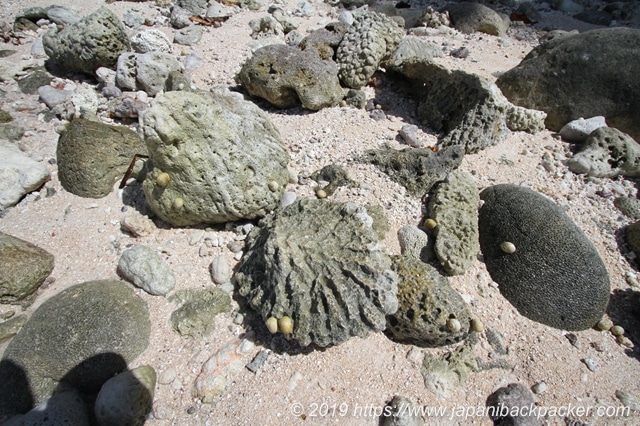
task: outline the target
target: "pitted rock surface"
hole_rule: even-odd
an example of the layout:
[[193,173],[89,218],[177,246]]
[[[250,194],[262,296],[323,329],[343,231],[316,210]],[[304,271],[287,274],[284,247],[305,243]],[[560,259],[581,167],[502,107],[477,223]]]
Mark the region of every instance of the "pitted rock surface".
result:
[[381,63],[393,53],[404,35],[404,31],[396,22],[384,15],[374,12],[367,12],[356,16],[354,21],[340,43],[336,53],[336,61],[340,67],[339,76],[342,83],[351,88],[358,89],[365,85]]
[[[521,314],[535,321],[563,330],[582,330],[592,327],[601,319],[609,300],[610,288],[609,275],[597,250],[582,231],[558,205],[530,189],[511,184],[500,184],[481,191],[480,197],[484,202],[479,215],[480,244],[487,269],[493,280],[497,282],[502,295],[512,303]],[[515,253],[505,253],[501,248],[502,242],[511,242],[515,247]]]
[[441,146],[463,145],[466,153],[475,153],[483,149],[497,144],[506,138],[509,130],[535,133],[544,129],[544,120],[546,116],[544,112],[518,107],[510,103],[502,94],[496,85],[479,76],[458,70],[450,71],[442,66],[423,59],[409,58],[401,62],[397,61],[391,65],[391,69],[405,76],[414,84],[416,96],[418,102],[417,115],[422,124],[444,134],[440,141]]
[[451,275],[460,275],[465,273],[476,259],[480,249],[478,241],[478,206],[480,201],[479,194],[475,181],[471,175],[465,172],[453,171],[447,175],[445,180],[437,185],[428,205],[429,216],[436,221],[437,225],[433,231],[436,237],[434,249],[439,262],[447,273]]
[[336,105],[343,99],[343,90],[337,77],[338,69],[337,65],[332,61],[321,59],[315,51],[304,51],[285,45],[276,44],[263,47],[257,50],[243,65],[237,77],[237,81],[245,87],[249,94],[262,98],[279,108],[288,108],[301,104],[305,109],[316,110]]
[[452,26],[463,33],[469,34],[477,31],[496,36],[504,36],[509,28],[509,21],[507,17],[482,4],[470,2],[462,2],[458,3],[451,3],[445,6],[442,11],[448,12]]
[[550,130],[558,131],[569,121],[583,117],[604,116],[608,125],[619,129],[636,139],[640,139],[640,83],[636,70],[640,68],[640,30],[627,28],[605,28],[554,38],[536,47],[523,59],[519,65],[500,76],[496,82],[506,97],[516,105],[543,110],[548,114],[545,123]]
[[426,148],[414,148],[404,149],[399,151],[391,147],[368,151],[360,160],[364,163],[374,164],[394,181],[399,184],[404,186],[413,196],[420,197],[429,192],[436,183],[444,179],[449,172],[457,168],[461,163],[464,156],[464,147],[454,145],[440,150],[435,153],[431,150]]
[[[470,314],[467,304],[462,298],[449,284],[446,278],[438,273],[436,269],[418,259],[403,256],[394,258],[394,270],[400,278],[398,285],[398,308],[397,312],[387,317],[387,328],[385,332],[392,340],[422,347],[435,347],[449,345],[463,340],[469,334]],[[456,319],[462,327],[458,330],[452,330],[447,327],[447,322],[452,319]]]
[[[230,93],[215,93],[174,91],[158,97],[140,118],[141,132],[146,142],[153,167],[143,183],[147,204],[162,219],[176,227],[204,223],[223,223],[243,218],[250,219],[261,217],[277,207],[289,179],[287,167],[289,156],[278,132],[265,113],[254,104]],[[164,187],[163,177],[169,178]]]
[[398,306],[396,296],[398,276],[391,270],[391,260],[385,252],[375,209],[361,207],[348,203],[335,203],[313,199],[300,199],[264,219],[247,237],[247,249],[235,277],[240,293],[252,308],[259,312],[263,319],[289,317],[293,319],[293,331],[290,336],[304,346],[314,344],[322,347],[341,343],[353,336],[365,337],[369,332],[383,330],[386,325],[385,315],[394,313]]
[[115,68],[118,56],[130,48],[130,43],[122,24],[115,14],[109,9],[102,7],[95,12],[82,18],[78,23],[65,26],[60,32],[52,30],[43,36],[43,43],[46,54],[68,71],[74,71],[92,74],[100,67]]
[[631,177],[640,176],[640,144],[628,135],[614,128],[608,127],[601,127],[591,132],[581,147],[580,151],[567,161],[568,168],[575,173],[598,177],[606,177],[613,178],[619,175]]

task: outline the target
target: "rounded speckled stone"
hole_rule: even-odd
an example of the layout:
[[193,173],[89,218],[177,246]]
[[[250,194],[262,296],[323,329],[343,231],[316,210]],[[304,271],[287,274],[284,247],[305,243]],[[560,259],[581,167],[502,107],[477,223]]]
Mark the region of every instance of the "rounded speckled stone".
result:
[[[583,330],[592,327],[602,318],[609,299],[610,285],[608,273],[598,252],[580,228],[552,201],[530,189],[510,184],[503,184],[487,188],[479,195],[484,202],[479,215],[480,244],[487,268],[493,280],[497,282],[501,292],[518,310],[521,314],[533,320],[559,329],[570,330]],[[512,242],[518,250],[508,255],[500,248],[503,241]]]

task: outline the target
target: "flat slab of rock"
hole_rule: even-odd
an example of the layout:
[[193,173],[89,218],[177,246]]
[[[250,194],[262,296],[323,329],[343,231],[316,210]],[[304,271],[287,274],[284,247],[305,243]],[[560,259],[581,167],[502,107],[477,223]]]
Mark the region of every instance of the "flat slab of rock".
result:
[[30,243],[15,237],[0,232],[0,303],[16,303],[28,297],[36,291],[53,270],[54,266],[54,258],[52,254]]
[[609,275],[597,250],[582,231],[557,204],[530,189],[510,184],[501,184],[484,189],[479,196],[484,202],[479,215],[480,244],[487,269],[493,280],[498,283],[501,294],[525,316],[537,322],[565,330],[583,330],[592,327],[601,319],[609,300],[610,290]]
[[97,392],[105,382],[116,374],[126,370],[127,364],[140,354],[148,345],[151,326],[147,304],[133,292],[133,288],[123,281],[104,281],[87,282],[70,287],[47,300],[36,310],[17,336],[9,343],[0,362],[0,381],[5,389],[14,389],[15,392],[0,392],[0,416],[23,413],[50,396],[62,379],[82,392]]
[[552,39],[532,50],[519,65],[500,76],[496,82],[506,97],[516,105],[543,110],[548,114],[545,123],[550,130],[558,131],[569,121],[583,117],[604,116],[609,126],[617,128],[636,139],[640,139],[640,81],[636,72],[640,67],[640,30],[625,28],[605,28]]

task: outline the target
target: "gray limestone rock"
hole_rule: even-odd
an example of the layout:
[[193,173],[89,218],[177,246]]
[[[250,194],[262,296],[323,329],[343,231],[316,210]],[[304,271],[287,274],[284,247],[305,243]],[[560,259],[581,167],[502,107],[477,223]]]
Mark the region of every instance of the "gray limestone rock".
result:
[[604,116],[609,126],[617,128],[636,139],[640,139],[640,82],[635,71],[640,68],[640,30],[627,28],[605,28],[553,39],[534,48],[518,66],[508,71],[498,78],[497,83],[506,97],[516,105],[543,110],[548,114],[545,123],[550,130],[558,131],[569,121],[583,117]]
[[381,420],[381,426],[422,426],[425,424],[420,415],[420,408],[411,400],[407,398],[399,396],[394,396],[394,397],[385,408]]
[[412,148],[397,150],[391,147],[369,151],[359,160],[365,163],[374,164],[394,181],[405,187],[413,196],[420,197],[429,192],[433,185],[445,178],[450,171],[456,169],[460,164],[464,155],[464,147],[454,145],[435,152],[426,148]]
[[53,109],[59,105],[64,103],[71,98],[74,94],[74,90],[64,89],[57,89],[49,85],[38,87],[37,92],[40,99],[48,108]]
[[[151,326],[147,304],[135,294],[132,288],[124,282],[104,280],[87,282],[70,287],[47,300],[36,310],[17,336],[8,344],[0,363],[0,381],[6,389],[16,389],[16,392],[0,392],[0,419],[3,415],[25,412],[32,408],[30,404],[39,403],[50,396],[61,380],[82,392],[97,392],[104,383],[115,374],[126,369],[126,365],[138,356],[148,345]],[[25,386],[29,386],[31,396],[24,394]]]
[[85,402],[82,397],[77,391],[71,390],[67,390],[56,394],[35,407],[24,415],[13,417],[8,421],[1,424],[4,426],[56,426],[60,425],[91,426],[89,411]]
[[292,204],[277,211],[260,222],[260,226],[253,229],[248,236],[246,249],[240,267],[234,276],[238,286],[239,294],[245,297],[248,304],[259,313],[263,320],[273,317],[277,319],[287,316],[293,320],[293,330],[289,336],[303,346],[314,344],[322,347],[339,344],[354,336],[365,337],[369,332],[383,330],[386,326],[385,315],[394,313],[398,307],[396,296],[398,276],[391,270],[391,260],[385,252],[382,243],[382,214],[374,207],[359,207],[349,203],[335,203],[314,199],[298,199]]
[[24,153],[14,144],[0,140],[0,158],[2,158],[0,165],[0,211],[18,203],[23,196],[41,187],[51,177],[48,168],[44,165],[32,159]]
[[147,414],[151,412],[156,382],[156,371],[150,366],[144,365],[131,370],[123,372],[105,382],[97,396],[94,409],[99,426],[119,426],[123,425],[134,426],[141,426],[145,423]]
[[77,24],[81,19],[81,17],[71,10],[64,7],[55,6],[47,8],[47,18],[53,22],[60,25],[70,25]]
[[123,176],[135,154],[146,154],[146,148],[135,132],[124,126],[114,126],[95,121],[80,119],[74,119],[64,133],[60,136],[57,147],[58,177],[63,187],[68,191],[78,196],[92,198],[102,198],[110,193],[117,178]]
[[627,197],[617,197],[614,201],[614,205],[626,216],[631,219],[636,220],[640,220],[640,199]]
[[16,303],[32,295],[40,286],[53,270],[54,266],[54,258],[52,254],[26,241],[0,232],[0,303]]
[[417,259],[402,256],[394,258],[394,269],[400,278],[397,295],[398,303],[398,310],[393,314],[387,316],[387,327],[385,332],[389,338],[400,343],[416,345],[422,347],[436,347],[448,345],[458,342],[466,338],[469,332],[470,314],[467,304],[462,298],[449,284],[446,278],[438,273],[433,267]]
[[625,235],[624,233],[625,240],[630,250],[636,254],[636,255],[640,255],[640,220],[630,224],[625,228]]
[[581,146],[581,150],[568,160],[567,164],[570,170],[575,173],[598,177],[612,177],[620,176],[635,177],[640,176],[640,145],[628,135],[614,128],[608,127],[600,127],[592,132]]
[[269,45],[255,51],[253,56],[244,63],[237,77],[237,81],[252,95],[265,99],[275,106],[281,108],[288,108],[301,104],[305,109],[316,110],[336,105],[343,99],[343,90],[340,85],[337,75],[338,69],[334,62],[322,60],[315,52],[304,51],[285,45]]
[[404,35],[404,31],[396,22],[385,15],[374,12],[367,12],[358,15],[342,39],[336,52],[336,61],[340,68],[339,73],[340,81],[348,87],[356,89],[363,87],[378,68],[381,62],[385,60],[394,52]]
[[398,239],[401,250],[401,254],[404,256],[422,260],[424,262],[429,262],[435,258],[434,247],[434,238],[426,232],[415,225],[406,225],[398,230]]
[[232,270],[228,260],[226,256],[220,255],[213,259],[212,263],[210,265],[209,269],[213,282],[219,285],[229,282],[232,274]]
[[448,12],[452,26],[463,33],[469,34],[475,32],[481,32],[496,36],[504,36],[509,28],[509,21],[507,17],[502,15],[490,8],[479,3],[467,2],[461,2],[457,3],[450,3],[441,10]]
[[433,231],[436,239],[434,249],[437,257],[444,270],[450,275],[461,275],[465,273],[477,258],[480,249],[478,241],[478,206],[480,201],[479,194],[475,181],[471,175],[465,172],[457,171],[451,171],[443,182],[439,183],[430,199],[428,207],[429,215],[437,224]]
[[152,295],[165,295],[171,291],[175,285],[175,278],[168,264],[152,249],[146,246],[141,245],[125,250],[122,254],[118,262],[118,270],[123,278]]
[[52,30],[46,33],[43,38],[43,43],[46,54],[66,70],[93,74],[97,68],[103,67],[111,68],[115,67],[118,56],[129,49],[130,44],[121,22],[113,12],[109,9],[102,7],[95,12],[82,18],[78,23],[66,26],[60,31]]
[[172,55],[167,53],[154,51],[146,53],[133,53],[129,52],[121,54],[117,61],[117,68],[116,81],[118,86],[123,89],[130,90],[144,90],[149,96],[154,96],[164,89],[170,74],[173,72],[182,70],[183,67],[177,59]]
[[563,140],[574,143],[583,143],[593,131],[601,127],[607,127],[605,117],[601,116],[597,116],[586,119],[582,118],[573,120],[566,124],[560,129],[559,133]]
[[[495,391],[487,398],[486,404],[488,416],[493,422],[494,426],[542,426],[544,423],[538,418],[537,414],[531,412],[530,407],[535,406],[535,402],[534,395],[528,387],[519,383],[512,383]],[[519,415],[512,415],[515,411]]]
[[182,8],[187,10],[191,15],[200,15],[204,16],[205,13],[208,6],[208,0],[177,0],[176,5]]
[[592,327],[601,319],[609,300],[610,288],[609,275],[597,250],[582,231],[558,205],[532,190],[510,184],[501,184],[484,189],[479,196],[484,202],[479,215],[480,244],[488,272],[497,283],[503,296],[516,307],[521,314],[535,321],[563,330],[582,330]]
[[141,30],[133,35],[130,40],[131,46],[136,53],[146,53],[155,51],[160,52],[170,53],[172,49],[172,44],[168,37],[161,30],[154,28]]
[[505,139],[509,130],[536,133],[544,128],[545,113],[515,106],[505,98],[495,84],[479,76],[457,70],[451,71],[428,60],[409,58],[400,63],[390,64],[390,69],[400,73],[410,80],[415,88],[414,92],[418,102],[417,115],[422,124],[444,134],[440,140],[440,146],[462,145],[467,153],[475,153],[489,146],[495,145]]
[[193,289],[183,290],[178,292],[168,299],[172,302],[182,303],[181,307],[172,312],[170,319],[173,329],[182,336],[203,337],[209,336],[215,327],[214,318],[217,314],[229,312],[231,309],[231,298],[222,288],[206,288],[204,289]]
[[211,93],[174,91],[156,99],[140,118],[140,128],[148,147],[153,168],[143,182],[147,205],[162,219],[176,227],[204,223],[223,223],[243,218],[250,219],[261,217],[277,207],[289,179],[287,167],[289,156],[278,132],[266,115],[256,105],[230,93]]
[[192,13],[185,9],[181,7],[176,3],[173,7],[170,14],[169,18],[171,26],[176,29],[183,29],[192,25],[192,21],[190,19]]
[[193,25],[177,30],[174,35],[174,43],[182,45],[190,46],[195,45],[201,40],[203,33],[203,29],[199,26]]

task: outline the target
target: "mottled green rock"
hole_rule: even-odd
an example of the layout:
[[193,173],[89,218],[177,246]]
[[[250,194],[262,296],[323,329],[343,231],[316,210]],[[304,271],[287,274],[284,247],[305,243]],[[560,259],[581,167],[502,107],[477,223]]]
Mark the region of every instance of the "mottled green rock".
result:
[[47,85],[53,80],[53,76],[47,72],[44,67],[38,67],[24,77],[18,80],[18,85],[22,93],[27,94],[37,94],[39,87]]
[[480,201],[479,194],[475,181],[472,176],[465,172],[453,171],[447,175],[445,180],[437,185],[428,205],[429,216],[436,221],[437,225],[433,231],[436,237],[434,249],[437,257],[444,270],[450,275],[461,275],[465,273],[477,258],[480,249],[478,239],[478,206]]
[[[176,227],[204,223],[223,223],[244,218],[251,219],[262,217],[277,207],[289,179],[287,167],[289,155],[279,133],[266,114],[255,105],[236,94],[174,91],[158,97],[140,118],[140,128],[146,142],[153,167],[143,182],[147,205],[162,219]],[[168,174],[169,180],[166,186],[159,185],[157,178],[163,173]]]
[[614,204],[620,211],[622,213],[629,218],[635,220],[640,220],[640,199],[633,198],[627,197],[618,197],[614,200]]
[[311,178],[317,182],[325,181],[329,183],[322,187],[328,196],[332,195],[339,187],[350,186],[354,183],[349,177],[347,171],[339,165],[332,164],[326,166],[312,174]]
[[109,378],[126,369],[127,364],[137,357],[148,345],[151,326],[147,304],[135,294],[131,286],[124,282],[104,280],[87,282],[70,287],[47,300],[34,312],[18,334],[9,344],[0,363],[0,381],[5,389],[24,389],[27,385],[33,399],[21,392],[0,392],[0,415],[28,412],[33,403],[39,403],[50,396],[62,379],[82,392],[95,393]]
[[387,146],[381,149],[368,151],[359,161],[376,165],[379,169],[385,173],[395,182],[405,187],[413,196],[420,197],[429,192],[436,183],[444,179],[449,172],[455,169],[461,164],[464,153],[464,147],[456,145],[440,150],[436,153],[427,148],[412,148],[400,150]]
[[100,426],[117,426],[121,425],[134,426],[141,426],[145,423],[147,414],[151,411],[154,397],[156,381],[156,371],[150,366],[145,365],[122,373],[108,380],[101,388],[96,400],[94,411]]
[[73,71],[93,74],[98,67],[105,67],[114,69],[119,55],[129,50],[130,46],[129,40],[122,24],[116,15],[109,9],[102,7],[95,12],[82,18],[78,23],[65,26],[61,31],[51,30],[43,36],[43,44],[45,53],[67,71]]
[[369,213],[375,209],[360,207],[350,203],[337,203],[313,199],[299,199],[264,219],[248,235],[246,249],[240,268],[235,275],[240,295],[245,297],[249,305],[259,313],[263,320],[272,317],[279,319],[286,315],[293,319],[293,331],[289,336],[304,346],[311,344],[325,346],[342,343],[353,336],[365,337],[369,332],[383,330],[386,326],[386,315],[397,311],[397,276],[391,269],[391,260],[384,250],[374,217]]
[[52,254],[28,242],[0,232],[0,303],[16,303],[26,298],[34,293],[54,269],[54,258]]
[[7,112],[1,109],[0,110],[0,124],[8,123],[14,120],[10,113]]
[[114,183],[123,176],[132,160],[135,154],[146,154],[146,147],[135,132],[126,127],[109,125],[96,121],[92,121],[80,118],[73,120],[64,133],[60,136],[57,147],[58,176],[63,187],[68,191],[78,196],[90,198],[101,198],[107,195],[112,191]]
[[[599,253],[583,232],[558,205],[531,189],[510,184],[501,184],[484,189],[479,196],[484,202],[479,215],[480,244],[488,272],[498,284],[501,294],[514,305],[522,315],[540,323],[564,330],[583,330],[594,326],[601,318],[609,301],[610,289],[609,275]],[[515,245],[515,253],[506,253],[501,247],[505,241]]]
[[24,134],[25,130],[22,126],[14,124],[5,123],[0,125],[0,139],[5,139],[14,142],[20,140]]
[[27,317],[26,315],[20,315],[0,323],[0,344],[10,339],[17,334],[25,323],[26,323]]
[[211,334],[215,326],[214,317],[219,314],[231,311],[231,300],[229,295],[223,290],[219,288],[207,288],[201,290],[193,289],[181,291],[170,297],[168,301],[182,303],[182,306],[172,313],[170,319],[173,329],[181,335],[185,336],[200,337],[205,337]]
[[[398,303],[398,310],[393,314],[387,316],[387,328],[385,332],[393,341],[424,347],[435,347],[449,345],[463,340],[469,334],[470,314],[467,304],[460,295],[449,284],[446,278],[439,274],[437,270],[415,258],[397,257],[394,260],[394,270],[400,278],[397,295]],[[452,330],[447,327],[447,322],[452,319],[456,319],[462,327],[458,330]]]

